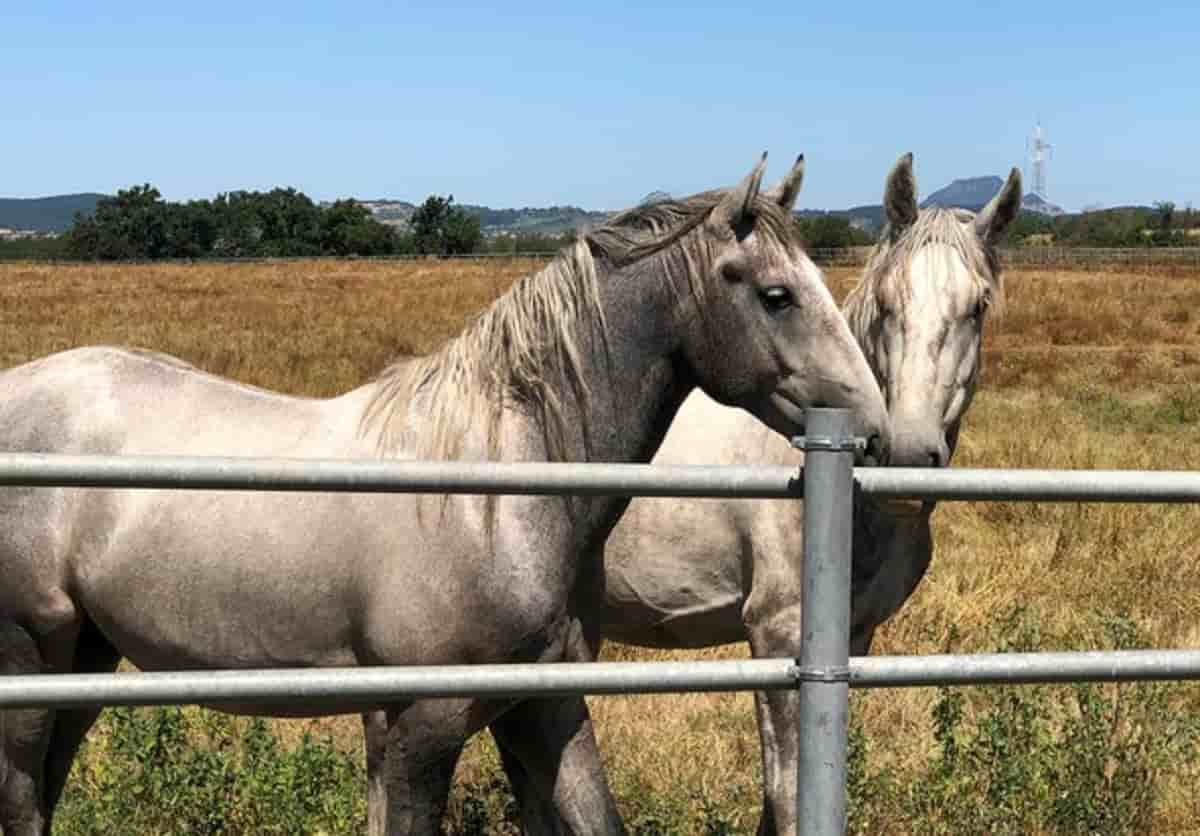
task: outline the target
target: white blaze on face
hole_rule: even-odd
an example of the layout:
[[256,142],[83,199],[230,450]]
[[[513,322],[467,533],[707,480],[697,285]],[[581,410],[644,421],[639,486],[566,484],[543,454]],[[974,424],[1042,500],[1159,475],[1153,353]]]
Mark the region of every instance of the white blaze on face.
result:
[[946,434],[968,407],[973,392],[978,365],[985,291],[953,246],[933,242],[916,253],[908,266],[911,281],[899,284],[904,287],[902,299],[885,294],[880,300],[883,318],[879,347],[886,369],[886,393],[894,437],[893,463],[914,466],[947,465],[950,451]]

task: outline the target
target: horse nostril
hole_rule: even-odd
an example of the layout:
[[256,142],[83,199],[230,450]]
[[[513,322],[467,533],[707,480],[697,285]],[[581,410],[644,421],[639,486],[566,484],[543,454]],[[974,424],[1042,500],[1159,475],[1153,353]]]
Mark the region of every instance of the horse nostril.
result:
[[929,466],[935,468],[940,467],[940,455],[938,451],[931,451],[929,454]]
[[876,466],[884,464],[884,448],[882,438],[878,433],[868,437],[864,454],[865,463],[869,466]]

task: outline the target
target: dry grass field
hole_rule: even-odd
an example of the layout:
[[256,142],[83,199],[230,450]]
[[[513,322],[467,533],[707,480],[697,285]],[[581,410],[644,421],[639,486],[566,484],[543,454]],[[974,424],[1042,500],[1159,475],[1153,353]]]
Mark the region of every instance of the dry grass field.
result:
[[[205,369],[258,385],[312,395],[330,395],[362,382],[397,353],[425,352],[437,346],[535,262],[315,262],[115,266],[0,264],[0,364],[7,366],[73,346],[95,343],[134,344],[175,354]],[[988,322],[981,388],[964,426],[955,466],[1082,468],[1200,469],[1200,273],[1172,267],[1090,272],[1023,269],[1006,272],[1006,311]],[[936,556],[915,598],[877,635],[876,653],[986,651],[1017,644],[1045,649],[1112,647],[1112,623],[1124,624],[1144,646],[1200,648],[1200,512],[1188,507],[946,503],[935,512]],[[749,695],[604,698],[592,701],[612,781],[626,817],[643,832],[751,832],[757,817],[758,743]],[[935,689],[854,694],[873,769],[888,769],[901,782],[919,774],[939,746],[933,733]],[[1200,825],[1196,760],[1157,766],[1143,777],[1155,790],[1152,818],[1138,832],[1196,832]],[[494,775],[496,757],[485,741],[477,741],[462,764],[454,809],[457,823],[479,806],[503,804]],[[1156,733],[1123,708],[1131,686],[1099,690],[1114,712],[1110,741],[1135,750]],[[1200,715],[1200,687],[1179,685],[1169,691],[1170,711],[1182,716]],[[855,282],[856,270],[837,267],[828,276],[838,298]],[[608,657],[641,659],[671,656],[612,646]],[[356,723],[338,720],[334,724],[346,746],[357,746]],[[898,819],[885,826],[875,817],[874,831],[909,833],[918,826]],[[709,658],[744,655],[742,647],[686,655]],[[1066,729],[1078,718],[1064,707],[1055,722]],[[983,710],[968,699],[966,713]]]

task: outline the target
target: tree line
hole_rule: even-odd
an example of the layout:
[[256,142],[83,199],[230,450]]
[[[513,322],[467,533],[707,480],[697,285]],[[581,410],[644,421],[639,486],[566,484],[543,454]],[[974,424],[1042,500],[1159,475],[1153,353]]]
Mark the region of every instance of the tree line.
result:
[[1189,205],[1181,211],[1173,202],[1163,201],[1151,207],[1129,207],[1090,211],[1054,217],[1023,211],[1010,227],[1009,243],[1015,245],[1050,245],[1066,247],[1092,247],[1123,248],[1200,246],[1200,214]]
[[146,184],[119,191],[115,197],[100,199],[92,216],[77,214],[60,247],[62,256],[91,260],[134,260],[260,257],[365,256],[408,254],[452,255],[473,252],[482,240],[478,220],[453,204],[453,197],[430,196],[415,212],[404,230],[377,221],[369,209],[351,198],[321,206],[293,188],[278,188],[268,192],[234,191],[211,199],[182,202],[165,202],[156,187]]
[[[208,200],[166,202],[151,184],[142,184],[100,200],[91,216],[76,214],[73,226],[61,237],[0,242],[0,258],[68,258],[90,260],[130,260],[274,257],[501,254],[554,252],[574,240],[574,230],[558,233],[527,232],[484,238],[478,215],[455,204],[453,196],[430,195],[402,227],[379,222],[367,207],[350,198],[321,206],[293,188],[278,188],[269,192],[233,191]],[[1161,201],[1152,207],[1127,207],[1051,217],[1023,211],[1009,229],[1007,246],[1113,247],[1200,246],[1200,211]],[[841,249],[873,244],[874,236],[843,215],[825,212],[795,218],[802,241],[811,249]]]

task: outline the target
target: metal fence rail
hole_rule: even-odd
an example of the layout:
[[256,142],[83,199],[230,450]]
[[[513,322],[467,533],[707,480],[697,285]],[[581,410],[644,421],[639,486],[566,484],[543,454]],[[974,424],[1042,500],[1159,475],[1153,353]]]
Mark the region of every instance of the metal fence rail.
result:
[[[1117,248],[1095,247],[1027,247],[1014,246],[998,248],[1001,262],[1007,266],[1080,268],[1106,265],[1139,266],[1156,265],[1200,266],[1200,246],[1176,247],[1137,247]],[[840,248],[811,248],[806,251],[815,262],[830,266],[860,266],[866,263],[871,247],[860,246]]]
[[1200,680],[1200,650],[1123,650],[1119,651],[998,653],[989,654],[863,657],[852,659],[850,666],[850,686],[859,688],[967,685],[995,685],[1178,680]]
[[435,493],[554,495],[789,498],[802,496],[800,469],[779,466],[759,468],[747,466],[663,466],[628,464],[518,463],[439,461],[408,461],[226,457],[59,455],[0,452],[0,486],[246,490],[257,491]]
[[845,531],[855,490],[872,499],[1004,500],[1138,502],[1200,502],[1200,472],[1160,471],[950,470],[853,468],[849,415],[840,409],[810,412],[808,430],[821,438],[807,449],[804,473],[788,467],[673,467],[621,464],[414,462],[141,456],[133,457],[0,453],[0,486],[150,489],[525,494],[794,498],[806,495],[802,658],[712,662],[501,665],[22,676],[0,676],[0,708],[123,705],[311,702],[368,706],[395,699],[460,696],[501,697],[800,688],[801,695],[800,822],[806,835],[842,833],[845,819],[845,761],[849,688],[1049,682],[1200,679],[1200,651],[1171,650],[848,658],[850,540]]
[[243,670],[98,674],[28,675],[0,677],[0,708],[36,707],[75,708],[88,705],[265,704],[286,702],[376,704],[407,698],[474,697],[501,698],[559,696],[573,694],[612,694],[771,690],[797,687],[795,659],[676,662],[495,664],[480,665]]
[[[1091,267],[1103,265],[1167,265],[1200,266],[1200,246],[1176,247],[1051,247],[1000,247],[999,252],[1002,263],[1009,266],[1036,266]],[[305,256],[209,256],[193,259],[130,259],[107,263],[133,264],[272,263],[293,263],[319,261],[351,261],[374,262],[527,260],[534,261],[547,261],[557,255],[557,251],[522,251],[435,255],[401,254],[362,256],[313,255]],[[872,248],[867,246],[833,248],[812,248],[805,250],[813,260],[828,266],[863,266]],[[52,264],[74,264],[95,262],[66,257],[12,256],[0,254],[0,263],[20,263],[33,261]]]
[[[703,498],[801,498],[804,494],[801,469],[782,466],[721,466],[512,462],[408,461],[226,457],[69,455],[0,452],[0,486],[69,487],[144,489],[493,494],[684,497]],[[879,499],[1166,503],[1200,502],[1200,471],[874,468],[857,467],[852,473],[862,495]]]
[[[782,690],[798,688],[802,677],[795,659],[770,659],[663,662],[619,662],[339,668],[293,668],[210,671],[0,676],[0,710],[39,707],[59,709],[99,706],[265,704],[299,700],[307,702],[380,703],[398,699],[455,697],[524,698],[580,694],[595,695]],[[995,654],[850,657],[847,676],[850,688],[923,687],[942,685],[1001,685],[1169,680],[1200,680],[1200,650],[1128,650],[1118,651],[1005,653]]]

